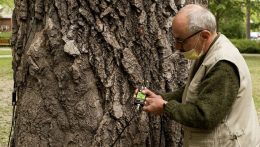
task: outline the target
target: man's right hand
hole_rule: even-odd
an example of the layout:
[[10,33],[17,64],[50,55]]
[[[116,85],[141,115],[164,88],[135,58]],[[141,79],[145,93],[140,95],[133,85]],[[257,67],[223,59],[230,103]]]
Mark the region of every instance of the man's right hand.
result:
[[145,89],[141,91],[145,94],[146,94],[146,98],[143,109],[144,111],[158,115],[161,115],[163,112],[164,107],[163,109],[165,103],[167,103],[167,101],[163,100],[163,98],[159,95],[156,94],[147,88],[145,88]]

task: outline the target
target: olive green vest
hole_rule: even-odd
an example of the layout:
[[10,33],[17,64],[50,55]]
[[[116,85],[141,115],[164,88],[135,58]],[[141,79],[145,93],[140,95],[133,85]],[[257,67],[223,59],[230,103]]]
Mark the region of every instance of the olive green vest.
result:
[[[216,41],[211,47],[205,57],[202,63],[193,77],[189,77],[182,98],[184,103],[188,102],[193,103],[198,97],[198,87],[202,79],[208,74],[211,69],[218,61],[222,60],[226,60],[232,62],[237,68],[239,72],[240,86],[237,97],[233,105],[231,110],[226,117],[215,129],[211,130],[205,130],[187,127],[184,126],[184,147],[259,147],[260,143],[260,129],[256,111],[254,103],[252,96],[252,86],[250,74],[246,63],[242,56],[237,49],[224,35],[220,35],[220,37]],[[193,63],[190,71],[192,71],[195,63]]]

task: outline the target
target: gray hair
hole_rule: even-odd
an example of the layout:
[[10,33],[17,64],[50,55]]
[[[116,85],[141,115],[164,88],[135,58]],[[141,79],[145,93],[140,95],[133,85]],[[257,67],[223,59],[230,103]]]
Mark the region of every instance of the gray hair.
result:
[[209,10],[204,7],[199,5],[191,4],[192,5],[188,5],[183,8],[185,10],[182,10],[187,12],[188,26],[188,31],[191,32],[195,32],[200,30],[205,29],[211,32],[216,32],[216,21],[215,17]]

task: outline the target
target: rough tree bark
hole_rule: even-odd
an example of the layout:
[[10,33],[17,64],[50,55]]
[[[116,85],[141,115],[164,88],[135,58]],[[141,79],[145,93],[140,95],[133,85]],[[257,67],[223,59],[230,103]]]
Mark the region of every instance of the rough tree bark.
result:
[[12,39],[14,80],[18,98],[16,113],[16,123],[13,136],[13,146],[22,147],[30,146],[53,147],[64,146],[68,147],[77,146],[110,146],[133,115],[137,115],[115,145],[120,147],[133,146],[159,146],[160,131],[162,135],[162,143],[166,146],[182,146],[181,127],[164,117],[162,130],[160,126],[160,118],[142,112],[136,114],[133,110],[133,92],[135,86],[146,83],[150,88],[162,91],[171,91],[183,86],[187,72],[187,61],[177,54],[167,57],[173,53],[174,49],[171,33],[171,20],[177,11],[174,0],[157,1],[153,0],[119,0],[91,0],[87,1],[81,0],[16,0],[13,16],[13,35]]
[[199,4],[207,7],[208,5],[208,0],[186,0],[186,3],[184,4]]

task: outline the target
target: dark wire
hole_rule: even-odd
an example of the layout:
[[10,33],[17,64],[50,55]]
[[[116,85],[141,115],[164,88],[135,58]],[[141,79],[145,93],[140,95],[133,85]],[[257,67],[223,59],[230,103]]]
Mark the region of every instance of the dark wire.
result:
[[8,143],[7,147],[10,147],[12,132],[13,134],[13,130],[15,123],[15,113],[17,98],[16,91],[17,89],[15,81],[15,73],[13,73],[13,79],[14,83],[13,88],[12,97],[11,101],[12,99],[12,108],[13,106],[12,111],[12,113],[11,124],[9,136]]
[[13,107],[12,112],[12,122],[10,131],[9,136],[8,146],[6,147],[10,147],[11,138],[13,130],[13,129],[15,122],[15,113],[16,103],[15,105],[13,101],[13,105],[12,103]]
[[137,116],[139,116],[135,114],[137,113],[134,113],[134,114],[126,124],[126,125],[119,134],[115,140],[111,145],[110,147],[113,147],[118,140],[120,137],[121,139],[121,136],[124,131],[131,123],[133,119]]

